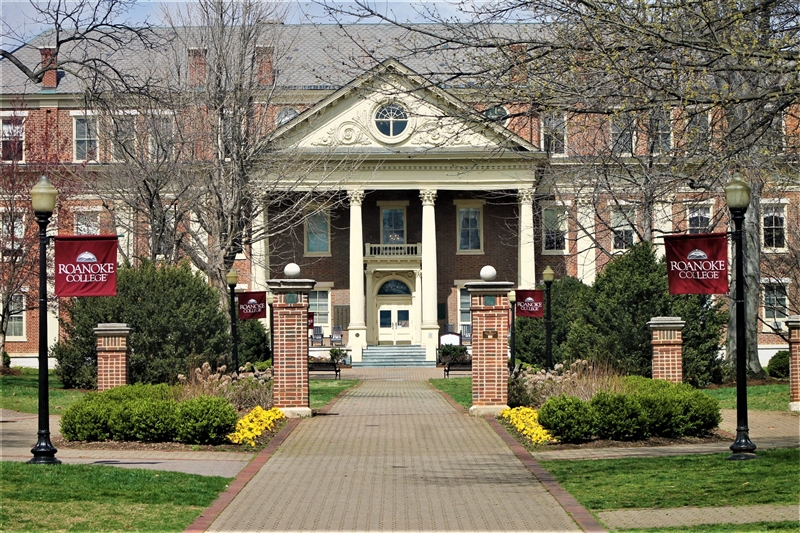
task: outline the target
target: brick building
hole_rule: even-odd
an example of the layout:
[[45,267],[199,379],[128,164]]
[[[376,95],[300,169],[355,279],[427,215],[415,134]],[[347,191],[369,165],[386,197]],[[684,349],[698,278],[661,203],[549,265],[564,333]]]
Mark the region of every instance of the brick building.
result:
[[[432,85],[417,74],[431,59],[416,56],[395,60],[387,43],[386,59],[356,76],[334,68],[326,48],[356,46],[335,27],[290,26],[292,53],[273,57],[274,47],[261,47],[256,57],[260,79],[279,95],[271,99],[266,112],[274,121],[274,147],[318,165],[306,180],[335,183],[340,201],[316,207],[298,230],[248,244],[235,263],[242,275],[239,289],[264,290],[268,279],[280,276],[286,263],[295,262],[302,267],[302,277],[317,281],[308,304],[327,338],[335,325],[342,328],[355,363],[362,359],[363,351],[372,345],[403,344],[423,346],[428,361],[434,362],[439,333],[449,328],[464,332],[471,324],[470,297],[464,285],[479,280],[481,266],[494,265],[501,280],[522,288],[536,287],[546,266],[553,267],[558,277],[573,276],[590,285],[605,262],[640,238],[645,215],[634,203],[580,185],[594,176],[585,167],[586,156],[598,150],[598,138],[611,153],[642,154],[656,145],[664,152],[682,149],[683,109],[668,109],[655,130],[632,125],[627,133],[607,116],[575,117],[537,111],[517,103],[486,108],[472,100],[469,90]],[[28,82],[6,61],[0,61],[0,117],[3,122],[3,159],[25,165],[55,160],[65,169],[100,175],[116,162],[101,111],[85,108],[80,81],[68,72],[49,73],[39,86]],[[685,232],[728,231],[724,197],[677,184],[655,200],[648,215],[654,241],[663,254],[663,234]],[[791,227],[798,226],[798,177],[790,176],[791,187],[765,187],[761,208],[763,250],[773,259],[793,251]],[[763,277],[759,344],[764,360],[786,345],[778,334],[796,289],[777,267]],[[107,200],[93,190],[81,190],[60,204],[54,225],[59,233],[127,233],[114,227]],[[17,363],[35,364],[37,309],[13,315],[5,346]],[[183,49],[188,87],[201,87],[206,71],[203,49]],[[787,115],[777,130],[781,153],[798,149],[797,115]],[[51,55],[45,34],[19,53],[40,55],[43,62]],[[394,28],[366,29],[364,38],[386,43]],[[123,255],[136,257],[137,239],[129,234],[119,240]],[[30,283],[13,304],[22,310],[37,287]],[[341,160],[351,161],[340,173],[323,171],[322,167]],[[122,57],[119,61],[134,69],[142,57]],[[177,115],[164,131],[186,126]],[[713,137],[711,112],[705,119],[706,136]]]

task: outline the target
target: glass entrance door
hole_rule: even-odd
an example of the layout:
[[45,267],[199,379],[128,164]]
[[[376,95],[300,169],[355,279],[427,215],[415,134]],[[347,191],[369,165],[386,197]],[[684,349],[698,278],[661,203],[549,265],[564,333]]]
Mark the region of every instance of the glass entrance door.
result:
[[391,303],[380,304],[378,312],[378,318],[379,344],[384,345],[411,344],[411,337],[410,310],[407,305]]

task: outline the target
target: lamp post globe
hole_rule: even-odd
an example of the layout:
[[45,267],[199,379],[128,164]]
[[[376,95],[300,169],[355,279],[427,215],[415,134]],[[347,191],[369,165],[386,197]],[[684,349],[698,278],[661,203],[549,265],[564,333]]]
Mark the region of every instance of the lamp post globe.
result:
[[742,228],[746,211],[749,205],[751,188],[737,172],[725,189],[726,199],[734,225],[733,235],[735,254],[735,285],[736,363],[737,401],[737,425],[735,442],[729,447],[733,453],[727,459],[732,460],[743,460],[756,458],[755,452],[756,446],[750,441],[748,424],[747,403],[746,372],[747,368],[746,345],[746,318],[745,311],[744,288],[743,235]]
[[226,275],[226,281],[230,290],[230,305],[231,325],[232,347],[232,357],[234,368],[234,372],[239,373],[238,350],[237,321],[236,298],[235,290],[238,283],[238,274],[232,267]]
[[37,464],[58,464],[62,462],[55,457],[57,450],[52,444],[50,439],[49,418],[48,347],[47,314],[47,266],[46,257],[48,238],[46,234],[46,230],[55,207],[58,191],[51,183],[47,177],[43,175],[38,182],[31,190],[31,201],[39,231],[39,296],[38,307],[39,317],[38,350],[38,423],[37,442],[31,451],[33,457],[27,462]]

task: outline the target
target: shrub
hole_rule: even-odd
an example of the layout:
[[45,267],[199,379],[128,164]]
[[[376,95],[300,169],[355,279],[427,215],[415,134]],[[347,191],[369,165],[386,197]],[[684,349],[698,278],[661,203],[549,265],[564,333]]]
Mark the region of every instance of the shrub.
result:
[[648,424],[645,412],[641,404],[634,395],[604,392],[600,391],[590,401],[595,417],[595,429],[599,438],[618,440],[639,440],[647,437]]
[[134,440],[148,442],[169,442],[175,440],[178,414],[178,403],[173,400],[163,400],[148,398],[143,398],[138,400],[128,400],[118,409],[114,413],[111,419],[110,426],[113,439],[123,441]]
[[246,320],[239,322],[238,334],[239,340],[239,361],[248,361],[253,363],[265,361],[271,359],[269,335],[263,325],[259,320]]
[[132,352],[130,363],[130,381],[146,383],[174,383],[178,373],[185,372],[191,359],[196,357],[215,362],[227,352],[229,341],[226,316],[219,308],[219,295],[200,274],[194,274],[188,264],[177,266],[161,266],[145,261],[139,267],[123,266],[118,271],[117,285],[118,295],[114,297],[67,299],[62,306],[66,317],[61,323],[66,337],[54,347],[53,353],[57,361],[56,374],[67,388],[96,388],[97,361],[94,330],[98,323],[127,323],[132,329],[130,340]]
[[468,347],[463,345],[443,345],[437,352],[440,363],[447,363],[457,361],[467,361],[470,359],[468,353]]
[[68,408],[62,416],[60,423],[60,429],[63,437],[69,441],[104,441],[111,438],[109,423],[113,415],[114,404],[108,401],[98,393],[90,393]]
[[10,368],[11,362],[10,355],[4,350],[2,350],[2,366],[6,368]]
[[179,403],[178,414],[177,441],[193,444],[218,444],[224,442],[227,435],[234,431],[237,420],[237,412],[230,402],[220,397],[201,396]]
[[345,350],[341,348],[331,348],[329,351],[330,360],[335,363],[342,364],[345,360],[347,355]]
[[540,409],[538,415],[538,422],[563,442],[582,442],[590,440],[595,432],[594,423],[595,419],[592,406],[576,397],[563,395],[549,398]]
[[789,378],[790,358],[790,354],[788,350],[780,350],[774,354],[768,363],[767,370],[770,377],[777,378]]

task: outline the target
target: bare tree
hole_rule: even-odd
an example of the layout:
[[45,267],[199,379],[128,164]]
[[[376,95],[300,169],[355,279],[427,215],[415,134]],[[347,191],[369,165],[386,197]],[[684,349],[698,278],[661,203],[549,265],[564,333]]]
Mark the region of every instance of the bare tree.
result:
[[[735,2],[703,0],[686,4],[665,0],[644,3],[625,0],[577,2],[550,0],[531,2],[504,1],[481,4],[459,4],[460,18],[441,16],[434,8],[421,8],[421,16],[434,24],[412,24],[359,0],[345,5],[319,2],[340,19],[377,21],[406,32],[400,52],[407,60],[435,53],[437,58],[423,74],[433,83],[448,85],[481,110],[504,104],[510,129],[523,129],[532,121],[542,127],[529,130],[529,136],[543,147],[545,154],[532,157],[541,177],[535,185],[543,198],[575,194],[594,199],[599,206],[633,205],[636,219],[627,221],[640,240],[652,240],[658,233],[657,203],[681,197],[695,203],[719,194],[732,173],[742,171],[753,187],[745,238],[749,371],[761,372],[757,351],[757,327],[760,303],[761,190],[770,182],[783,182],[797,171],[797,147],[786,146],[784,133],[797,133],[800,10],[796,1],[779,0]],[[597,211],[598,232],[613,233],[616,224],[609,209]],[[368,47],[350,57],[353,67],[367,55]],[[593,243],[609,255],[601,238]],[[729,347],[736,327],[731,317]]]

